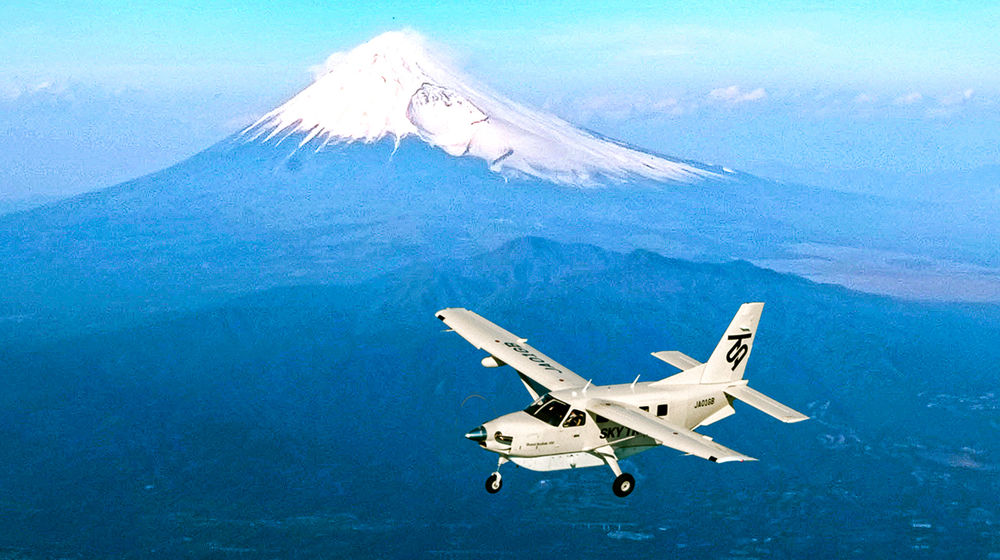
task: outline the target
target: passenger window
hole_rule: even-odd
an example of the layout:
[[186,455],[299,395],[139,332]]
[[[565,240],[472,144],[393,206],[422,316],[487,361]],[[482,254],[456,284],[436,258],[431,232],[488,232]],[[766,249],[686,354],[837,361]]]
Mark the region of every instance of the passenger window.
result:
[[668,413],[668,404],[659,404],[657,407],[657,416],[666,416]]
[[644,411],[647,412],[649,412],[650,408],[649,406],[640,406],[639,408]]
[[563,423],[563,427],[574,427],[583,426],[586,421],[586,414],[579,410],[573,410],[566,419],[567,420]]

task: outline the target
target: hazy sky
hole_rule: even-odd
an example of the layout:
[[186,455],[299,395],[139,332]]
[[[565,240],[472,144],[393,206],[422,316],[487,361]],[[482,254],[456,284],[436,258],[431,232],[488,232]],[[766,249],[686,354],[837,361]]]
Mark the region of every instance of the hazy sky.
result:
[[663,153],[756,171],[779,165],[818,170],[869,168],[916,172],[1000,164],[1000,6],[985,2],[882,2],[875,8],[860,2],[837,3],[770,2],[766,3],[693,2],[663,3],[570,2],[558,3],[438,2],[432,7],[413,7],[407,2],[360,3],[316,2],[131,2],[15,2],[0,9],[0,199],[71,192],[106,186],[171,164],[229,135],[310,83],[309,68],[382,32],[408,27],[441,44],[464,71],[516,100],[550,110],[575,123]]

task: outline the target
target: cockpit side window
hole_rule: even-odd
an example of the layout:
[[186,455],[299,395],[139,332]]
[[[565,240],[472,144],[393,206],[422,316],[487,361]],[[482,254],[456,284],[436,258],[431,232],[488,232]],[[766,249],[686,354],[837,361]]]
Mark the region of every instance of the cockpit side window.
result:
[[541,405],[533,415],[543,421],[553,426],[558,427],[568,411],[570,407],[567,403],[552,398]]
[[579,410],[573,410],[566,419],[564,423],[563,422],[563,427],[574,427],[583,426],[586,421],[586,414]]

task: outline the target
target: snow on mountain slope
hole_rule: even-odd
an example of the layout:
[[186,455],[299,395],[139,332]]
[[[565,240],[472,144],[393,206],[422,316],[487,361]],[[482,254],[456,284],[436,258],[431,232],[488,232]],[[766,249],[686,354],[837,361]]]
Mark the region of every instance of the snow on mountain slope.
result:
[[454,156],[473,156],[486,160],[493,171],[507,175],[523,174],[559,183],[586,186],[638,177],[660,181],[689,182],[724,176],[725,172],[659,157],[593,136],[562,120],[468,85],[470,81],[429,54],[420,36],[410,32],[388,32],[346,53],[336,53],[327,60],[326,71],[315,82],[283,105],[271,111],[241,133],[247,140],[280,143],[290,137],[301,148],[315,141],[317,152],[331,142],[372,142],[391,135],[396,141],[412,134]]

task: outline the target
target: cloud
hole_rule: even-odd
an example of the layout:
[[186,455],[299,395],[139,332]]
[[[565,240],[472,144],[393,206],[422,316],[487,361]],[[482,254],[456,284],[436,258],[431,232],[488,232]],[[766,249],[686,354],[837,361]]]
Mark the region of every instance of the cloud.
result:
[[933,118],[940,118],[949,117],[960,112],[970,99],[971,100],[975,92],[972,88],[956,92],[944,96],[937,99],[938,106],[930,108],[926,111],[926,116]]
[[544,108],[574,122],[586,123],[595,119],[620,122],[632,119],[653,119],[663,117],[677,117],[697,111],[698,104],[688,98],[636,93],[603,93],[567,99],[563,98],[546,102]]
[[66,92],[68,88],[65,84],[56,84],[51,81],[46,80],[41,82],[29,84],[7,84],[3,87],[1,97],[8,100],[16,100],[47,95],[52,96],[57,96]]
[[877,97],[873,95],[866,93],[862,93],[853,98],[853,103],[860,105],[866,105],[875,103],[877,101]]
[[332,54],[321,64],[313,65],[308,68],[314,79],[317,79],[328,73],[330,70],[334,68],[346,58],[347,52],[343,51],[339,51]]
[[48,80],[27,84],[10,84],[3,87],[0,97],[3,101],[23,103],[56,100],[61,99],[73,99],[77,91],[84,88],[79,84],[58,83]]
[[687,106],[683,104],[676,98],[666,98],[661,100],[653,102],[651,105],[651,109],[655,112],[667,114],[674,116],[679,116],[697,107],[695,106]]
[[748,102],[760,101],[767,97],[767,93],[764,88],[757,88],[751,91],[743,91],[739,86],[733,85],[728,87],[714,89],[709,92],[708,97],[713,100],[724,102],[731,104],[738,104]]
[[938,100],[941,106],[951,106],[960,105],[971,99],[975,92],[972,88],[962,91],[953,93],[940,98]]
[[911,92],[911,93],[898,97],[893,101],[894,104],[902,106],[905,105],[912,105],[921,102],[923,99],[923,95],[918,92]]
[[[335,52],[328,56],[324,63],[307,67],[314,79],[318,79],[331,71],[347,59],[351,53],[368,45],[376,42],[383,47],[388,46],[393,49],[416,49],[422,52],[416,53],[419,58],[424,56],[429,43],[427,38],[417,31],[407,27],[397,31],[391,31],[383,33],[372,39],[363,45],[356,46],[349,50]],[[449,57],[447,52],[440,45],[432,44],[434,50],[435,58],[440,59],[444,58],[446,63]]]

